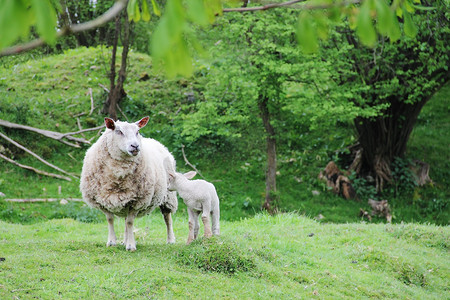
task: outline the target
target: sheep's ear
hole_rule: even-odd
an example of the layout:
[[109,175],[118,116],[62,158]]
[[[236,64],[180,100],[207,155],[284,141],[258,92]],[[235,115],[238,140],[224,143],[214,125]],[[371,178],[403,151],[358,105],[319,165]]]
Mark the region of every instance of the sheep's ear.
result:
[[147,125],[148,121],[149,121],[149,117],[147,116],[145,117],[140,120],[136,122],[136,125],[140,128],[142,128]]
[[198,173],[194,171],[189,171],[189,172],[183,174],[187,179],[191,179]]
[[113,119],[106,117],[103,119],[105,120],[105,124],[108,129],[114,130],[115,128],[115,123]]

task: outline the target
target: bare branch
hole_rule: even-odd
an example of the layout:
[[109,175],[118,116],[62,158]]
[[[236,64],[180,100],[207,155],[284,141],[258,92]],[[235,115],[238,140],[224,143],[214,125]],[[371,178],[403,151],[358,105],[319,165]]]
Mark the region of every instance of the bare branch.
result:
[[[246,12],[266,10],[276,8],[288,6],[299,3],[306,2],[306,0],[294,0],[281,3],[273,3],[262,6],[249,7],[229,8],[224,8],[222,12]],[[351,0],[349,1],[344,1],[335,3],[319,4],[304,4],[294,7],[296,8],[304,10],[326,9],[339,6],[346,6],[352,4],[357,4],[361,2],[361,0]]]
[[21,164],[7,157],[0,153],[0,158],[1,158],[21,168],[25,169],[30,170],[38,174],[39,174],[51,177],[62,179],[69,181],[71,181],[71,178],[65,176],[52,173],[50,173],[37,169],[33,168],[33,167]]
[[199,172],[201,171],[198,171],[196,167],[189,162],[185,154],[184,149],[184,147],[186,146],[182,145],[182,154],[186,164],[188,165],[198,173],[201,177],[205,179],[205,177]]
[[[59,141],[68,145],[79,148],[81,146],[73,144],[72,144],[62,140],[63,138],[67,138],[69,140],[77,142],[86,144],[90,144],[88,141],[82,138],[78,138],[71,136],[80,132],[70,133],[66,133],[64,134],[57,132],[41,129],[36,128],[29,126],[18,124],[3,120],[0,120],[0,126],[2,126],[10,128],[21,129],[31,131]],[[99,128],[93,128],[95,129],[89,129],[91,130],[95,130]],[[89,130],[85,130],[83,131],[87,131]]]
[[35,153],[18,143],[8,137],[2,133],[0,131],[0,136],[17,147],[23,150],[36,158],[43,163],[52,168],[62,173],[76,178],[77,177],[60,168],[48,162]]
[[[83,23],[78,24],[74,24],[61,28],[57,33],[57,38],[68,35],[74,33],[81,32],[93,29],[99,27],[112,20],[116,16],[127,6],[128,0],[117,0],[113,6],[107,11],[96,19]],[[0,57],[5,56],[18,54],[26,51],[34,49],[45,44],[44,39],[37,39],[32,41],[22,44],[7,48],[0,52]]]

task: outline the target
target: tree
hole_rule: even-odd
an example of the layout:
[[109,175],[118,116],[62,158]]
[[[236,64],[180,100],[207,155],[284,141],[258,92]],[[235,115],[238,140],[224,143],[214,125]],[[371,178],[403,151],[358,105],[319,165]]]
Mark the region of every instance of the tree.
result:
[[[430,3],[422,3],[428,6],[432,4],[435,8],[425,11],[421,11],[415,14],[412,21],[419,26],[417,35],[413,38],[404,36],[394,43],[390,43],[382,36],[374,48],[368,48],[363,46],[352,32],[342,29],[341,42],[336,44],[348,43],[350,47],[342,56],[354,66],[354,74],[349,76],[341,76],[341,86],[360,86],[359,96],[365,100],[361,102],[351,99],[351,103],[358,106],[367,107],[385,106],[380,115],[374,118],[359,116],[354,119],[354,124],[359,142],[352,149],[355,156],[351,168],[362,176],[369,175],[375,179],[377,190],[382,191],[385,184],[392,181],[391,165],[396,157],[404,157],[409,138],[420,111],[436,91],[440,89],[450,78],[450,73],[448,67],[450,63],[450,37],[448,13],[450,7],[447,1],[434,1]],[[409,29],[405,19],[402,25],[406,33]]]

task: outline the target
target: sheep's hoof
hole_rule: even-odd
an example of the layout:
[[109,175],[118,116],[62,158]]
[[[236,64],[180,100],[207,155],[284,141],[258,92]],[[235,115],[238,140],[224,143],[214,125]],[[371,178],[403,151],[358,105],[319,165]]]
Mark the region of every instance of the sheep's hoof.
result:
[[132,252],[136,251],[136,246],[134,245],[127,245],[126,248],[126,250]]
[[114,241],[108,241],[106,244],[107,247],[116,246],[116,242]]

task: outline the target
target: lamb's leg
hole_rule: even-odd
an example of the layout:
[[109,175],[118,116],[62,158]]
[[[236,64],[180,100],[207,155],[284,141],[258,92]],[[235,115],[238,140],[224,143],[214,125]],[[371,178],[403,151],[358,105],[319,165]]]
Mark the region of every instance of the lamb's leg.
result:
[[188,221],[189,227],[189,231],[188,238],[186,244],[189,245],[195,238],[195,218],[196,216],[198,220],[198,214],[195,213],[192,209],[188,208],[188,215],[189,219]]
[[107,246],[115,246],[116,244],[116,237],[114,229],[114,215],[108,212],[104,212],[108,223],[108,239],[106,245]]
[[163,206],[161,206],[160,208],[162,215],[163,213],[164,220],[166,224],[167,232],[167,242],[168,244],[172,244],[175,243],[175,238],[173,230],[173,226],[171,214],[171,210]]
[[137,212],[135,211],[130,210],[125,220],[125,227],[126,227],[125,231],[125,235],[124,239],[127,252],[128,251],[135,251],[136,249],[136,244],[134,236],[133,228],[134,220],[137,216]]
[[194,214],[194,239],[197,239],[199,230],[199,212],[195,211],[193,212]]
[[212,231],[213,235],[220,235],[220,226],[219,222],[220,216],[220,210],[218,206],[214,208],[211,215],[212,217]]
[[210,221],[210,215],[211,209],[210,205],[205,204],[203,205],[202,216],[202,220],[204,227],[204,236],[207,238],[211,237],[212,235]]

